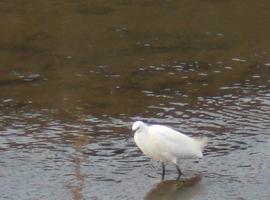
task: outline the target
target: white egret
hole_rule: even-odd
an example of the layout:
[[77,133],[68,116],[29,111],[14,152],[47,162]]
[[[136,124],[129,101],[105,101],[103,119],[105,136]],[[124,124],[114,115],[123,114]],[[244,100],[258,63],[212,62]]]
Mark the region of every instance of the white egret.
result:
[[155,160],[162,162],[162,180],[164,179],[165,173],[165,163],[169,162],[175,164],[178,172],[178,180],[182,174],[182,173],[178,165],[180,159],[194,158],[202,158],[203,156],[202,152],[207,143],[207,138],[192,138],[186,135],[176,131],[168,127],[161,125],[153,125],[149,126],[141,121],[135,121],[132,126],[132,131],[135,132],[134,137],[135,143],[144,154],[149,157]]

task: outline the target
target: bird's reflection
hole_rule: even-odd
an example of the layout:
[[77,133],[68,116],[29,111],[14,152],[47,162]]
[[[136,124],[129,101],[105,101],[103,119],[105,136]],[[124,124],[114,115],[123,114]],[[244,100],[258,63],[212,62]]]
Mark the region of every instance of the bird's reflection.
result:
[[179,180],[172,180],[162,181],[159,183],[153,186],[153,187],[146,195],[144,199],[149,200],[154,200],[159,199],[163,200],[186,199],[192,199],[195,197],[194,196],[198,195],[203,192],[201,186],[197,186],[200,184],[196,184],[201,180],[201,175],[194,175],[192,176],[187,178],[183,178]]

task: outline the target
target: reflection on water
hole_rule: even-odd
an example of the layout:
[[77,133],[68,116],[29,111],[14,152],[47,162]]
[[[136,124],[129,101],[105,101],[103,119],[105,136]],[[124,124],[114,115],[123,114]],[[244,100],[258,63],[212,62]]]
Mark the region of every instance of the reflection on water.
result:
[[71,155],[71,159],[72,159],[75,165],[75,174],[77,185],[71,186],[70,186],[73,197],[74,200],[78,200],[82,199],[82,197],[81,193],[83,188],[85,184],[84,183],[85,176],[86,175],[82,174],[81,167],[81,161],[82,163],[85,159],[85,155],[83,154],[82,153],[82,147],[90,142],[88,137],[84,134],[82,132],[84,131],[80,128],[79,136],[73,140],[74,144],[74,151],[75,149],[74,155]]
[[[155,199],[156,195],[175,198],[198,199],[269,199],[269,165],[270,101],[269,10],[269,1],[200,1],[196,0],[182,1],[88,1],[16,1],[0,1],[0,4],[0,137],[0,195],[1,199],[57,199]],[[192,136],[208,136],[209,143],[203,160],[183,160],[180,165],[184,174],[200,174],[204,178],[200,181],[195,177],[183,182],[168,181],[157,184],[160,179],[160,164],[145,157],[140,153],[132,140],[126,140],[131,125],[134,120],[142,120],[150,124],[157,123],[167,125]],[[168,165],[168,180],[175,178],[175,169]]]
[[[180,181],[170,180],[165,181],[157,184],[147,193],[144,199],[149,200],[153,200],[162,199],[166,200],[171,199],[171,200],[178,199],[193,199],[202,192],[200,188],[195,189],[194,185],[198,183],[201,179],[201,177],[197,175],[195,175],[195,176],[179,180]],[[193,187],[191,191],[186,188],[191,188],[189,187]]]

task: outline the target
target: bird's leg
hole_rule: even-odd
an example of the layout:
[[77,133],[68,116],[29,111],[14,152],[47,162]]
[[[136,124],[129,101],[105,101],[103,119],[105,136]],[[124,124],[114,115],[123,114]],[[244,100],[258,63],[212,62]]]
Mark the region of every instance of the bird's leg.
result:
[[176,168],[178,172],[178,175],[177,180],[179,180],[182,174],[182,173],[178,165],[176,165]]
[[163,161],[162,163],[162,181],[164,181],[165,173],[165,165]]

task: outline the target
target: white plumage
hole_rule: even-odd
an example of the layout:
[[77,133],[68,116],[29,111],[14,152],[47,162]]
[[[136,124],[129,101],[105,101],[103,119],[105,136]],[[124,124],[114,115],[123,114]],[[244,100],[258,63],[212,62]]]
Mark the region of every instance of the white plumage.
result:
[[136,144],[146,156],[162,162],[163,170],[162,178],[164,178],[165,170],[164,162],[170,162],[176,165],[179,175],[179,179],[182,174],[178,166],[180,159],[195,158],[202,158],[203,156],[202,152],[207,143],[207,139],[205,138],[200,139],[192,138],[186,135],[176,131],[168,127],[160,125],[154,125],[148,126],[144,123],[140,121],[136,121],[132,127],[132,131],[135,131],[134,138]]

